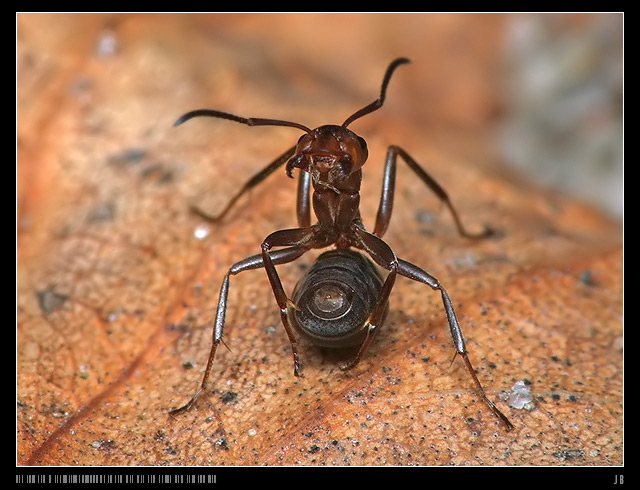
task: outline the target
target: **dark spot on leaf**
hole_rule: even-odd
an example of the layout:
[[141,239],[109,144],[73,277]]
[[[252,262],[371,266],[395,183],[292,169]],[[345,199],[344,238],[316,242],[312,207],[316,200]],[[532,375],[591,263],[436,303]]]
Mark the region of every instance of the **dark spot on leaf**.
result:
[[115,204],[112,202],[106,202],[98,204],[90,210],[86,217],[86,221],[90,223],[94,223],[107,222],[111,221],[115,218],[116,212]]
[[597,284],[594,279],[592,271],[589,269],[587,269],[582,272],[580,276],[580,280],[584,285],[589,286],[597,286]]
[[189,330],[187,329],[189,328],[187,324],[182,323],[180,324],[168,324],[166,328],[170,331],[178,331],[183,333]]
[[435,219],[433,213],[427,211],[422,210],[415,212],[414,217],[416,222],[421,223],[431,223],[436,220]]
[[147,153],[145,150],[137,148],[131,148],[124,151],[118,154],[110,156],[107,162],[112,165],[124,167],[138,164],[146,157]]
[[239,395],[235,392],[231,391],[227,391],[221,396],[221,400],[223,403],[227,403],[235,401]]
[[38,301],[41,309],[46,315],[58,309],[68,300],[69,296],[54,291],[55,286],[51,286],[45,290],[37,292]]
[[224,436],[223,436],[215,442],[215,445],[223,449],[228,451],[230,449],[229,448],[226,437]]
[[172,182],[174,179],[174,174],[173,170],[160,163],[156,163],[145,168],[141,172],[141,176],[143,180],[149,180],[153,179],[158,183],[163,184]]

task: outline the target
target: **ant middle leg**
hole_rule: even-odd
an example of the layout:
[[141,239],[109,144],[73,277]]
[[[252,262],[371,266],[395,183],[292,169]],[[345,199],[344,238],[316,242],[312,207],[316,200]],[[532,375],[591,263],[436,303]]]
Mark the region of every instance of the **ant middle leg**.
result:
[[414,172],[448,208],[452,215],[458,231],[461,236],[468,238],[481,238],[493,234],[492,230],[486,227],[482,232],[476,233],[470,233],[464,227],[446,192],[408,153],[398,146],[393,145],[388,148],[384,170],[381,196],[374,229],[373,234],[379,237],[383,236],[389,225],[393,207],[395,188],[395,181],[397,156],[400,156],[405,162]]
[[340,367],[345,371],[354,368],[359,362],[368,348],[378,328],[382,323],[387,310],[390,293],[395,283],[398,263],[395,254],[389,245],[380,238],[356,227],[355,233],[360,242],[357,246],[367,252],[377,264],[390,271],[383,284],[375,305],[364,324],[362,328],[366,328],[366,335],[355,357],[347,364]]
[[282,166],[292,157],[297,147],[293,146],[248,180],[242,187],[231,199],[220,213],[215,215],[210,214],[195,206],[191,205],[191,211],[202,218],[212,222],[220,222],[227,214],[238,200],[242,196],[261,183],[270,175]]
[[317,226],[312,227],[281,230],[272,233],[266,237],[262,244],[262,262],[264,266],[281,315],[281,320],[291,344],[294,366],[294,376],[301,376],[300,364],[297,349],[297,342],[288,318],[288,310],[289,306],[295,307],[287,295],[275,267],[278,251],[270,252],[272,247],[289,247],[295,249],[307,251],[313,248],[319,248],[330,245],[332,242],[317,235]]

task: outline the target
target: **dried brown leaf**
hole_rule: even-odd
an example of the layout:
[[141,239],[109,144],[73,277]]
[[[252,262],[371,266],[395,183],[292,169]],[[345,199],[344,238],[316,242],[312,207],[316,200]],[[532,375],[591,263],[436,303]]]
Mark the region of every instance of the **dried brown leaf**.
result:
[[[489,67],[497,55],[499,16],[435,16],[424,33],[416,29],[416,16],[154,16],[18,15],[18,81],[17,457],[19,465],[622,465],[622,252],[620,227],[585,205],[526,184],[492,165],[491,146],[428,121],[447,120],[459,126],[480,128],[500,104],[495,89],[453,77],[446,56],[415,48],[439,40],[443,46],[455,39],[469,49],[459,63],[472,73],[471,63]],[[219,349],[210,387],[192,410],[172,418],[167,411],[187,401],[198,386],[209,351],[210,325],[222,276],[232,263],[258,251],[260,242],[270,231],[294,226],[294,183],[282,175],[271,177],[219,226],[207,225],[188,211],[190,203],[217,210],[247,178],[294,142],[298,134],[287,128],[251,128],[227,122],[199,120],[174,129],[171,124],[184,111],[208,106],[244,115],[295,120],[310,126],[337,122],[375,98],[386,63],[399,54],[413,57],[414,64],[397,72],[384,109],[353,126],[371,145],[363,195],[363,216],[370,226],[377,202],[386,145],[401,144],[444,185],[470,228],[491,224],[501,235],[474,243],[459,237],[445,211],[436,214],[438,202],[402,168],[393,222],[386,238],[398,255],[427,269],[442,281],[453,298],[480,381],[517,428],[507,433],[479,399],[461,360],[451,363],[453,351],[438,295],[426,287],[400,278],[394,291],[388,321],[359,367],[349,374],[340,371],[334,355],[303,344],[304,378],[293,377],[290,349],[264,271],[246,272],[232,279],[226,338],[230,350]],[[499,396],[519,380],[528,380],[536,404],[532,411],[511,409]],[[290,291],[308,257],[280,269]],[[309,35],[313,26],[331,21],[333,36]]]

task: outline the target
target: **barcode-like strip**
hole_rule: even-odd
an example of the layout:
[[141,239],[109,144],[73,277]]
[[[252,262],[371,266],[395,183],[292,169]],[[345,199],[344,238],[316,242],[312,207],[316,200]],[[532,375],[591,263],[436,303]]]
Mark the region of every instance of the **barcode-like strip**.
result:
[[18,474],[16,477],[16,484],[71,484],[75,483],[80,484],[155,484],[159,483],[174,484],[216,484],[216,474],[122,474],[31,474]]

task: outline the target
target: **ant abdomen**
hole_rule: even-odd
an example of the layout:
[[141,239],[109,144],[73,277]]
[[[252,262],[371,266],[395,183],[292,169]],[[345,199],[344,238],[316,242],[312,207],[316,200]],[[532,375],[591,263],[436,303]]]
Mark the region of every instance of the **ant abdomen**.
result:
[[350,249],[334,249],[321,254],[296,285],[292,298],[295,307],[289,307],[291,322],[298,332],[317,346],[333,348],[340,348],[361,345],[367,334],[367,321],[379,297],[383,282],[382,276],[375,265],[362,254]]

